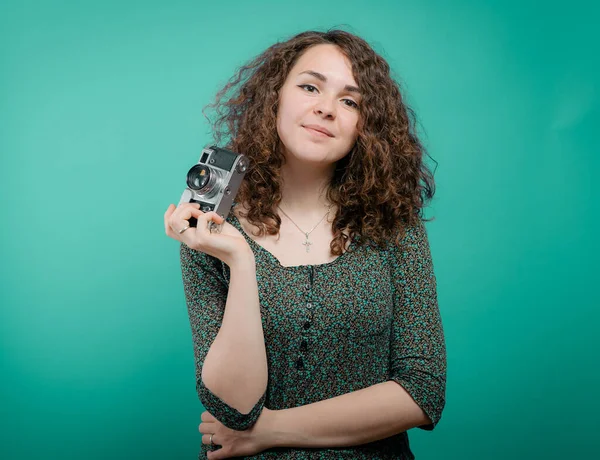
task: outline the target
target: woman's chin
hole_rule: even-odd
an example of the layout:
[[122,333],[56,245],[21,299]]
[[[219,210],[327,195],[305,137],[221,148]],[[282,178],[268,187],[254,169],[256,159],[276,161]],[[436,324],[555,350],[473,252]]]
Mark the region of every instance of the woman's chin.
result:
[[322,167],[336,163],[344,155],[338,155],[326,149],[315,149],[314,146],[307,146],[307,148],[300,150],[290,152],[290,151],[285,152],[286,161],[298,164],[304,164]]

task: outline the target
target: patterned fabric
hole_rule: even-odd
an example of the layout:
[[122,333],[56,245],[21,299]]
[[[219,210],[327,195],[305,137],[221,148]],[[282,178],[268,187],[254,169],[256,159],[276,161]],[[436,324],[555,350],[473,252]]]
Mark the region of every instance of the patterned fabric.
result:
[[[269,375],[267,390],[249,414],[243,414],[229,406],[206,388],[200,378],[204,359],[220,327],[228,291],[229,267],[217,259],[182,245],[180,251],[183,280],[194,344],[198,395],[205,409],[225,425],[236,430],[246,430],[256,422],[264,406],[274,410],[296,407],[327,399],[390,380],[395,381],[407,391],[434,423],[418,427],[430,431],[439,422],[445,402],[446,354],[443,330],[437,303],[436,284],[426,231],[423,223],[408,229],[400,247],[391,243],[384,250],[355,239],[344,254],[326,264],[285,267],[269,252],[245,234],[237,218],[231,213],[228,219],[246,238],[255,255],[260,307],[268,361]],[[248,458],[309,459],[413,459],[407,433],[403,433],[364,445],[341,448],[273,448]],[[202,445],[199,458],[205,458],[210,446]]]

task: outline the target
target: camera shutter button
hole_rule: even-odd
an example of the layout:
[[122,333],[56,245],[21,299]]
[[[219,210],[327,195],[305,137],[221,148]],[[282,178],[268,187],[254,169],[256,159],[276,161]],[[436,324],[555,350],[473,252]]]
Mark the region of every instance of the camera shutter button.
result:
[[236,167],[236,169],[238,172],[239,173],[245,173],[245,172],[247,169],[247,161],[244,159],[246,158],[241,158]]

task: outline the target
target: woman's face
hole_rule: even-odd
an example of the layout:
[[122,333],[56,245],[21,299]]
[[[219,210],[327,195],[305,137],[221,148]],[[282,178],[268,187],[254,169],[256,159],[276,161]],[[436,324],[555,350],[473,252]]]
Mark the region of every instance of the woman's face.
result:
[[351,65],[349,61],[336,45],[323,44],[314,46],[305,51],[292,68],[280,92],[277,119],[277,132],[284,146],[284,154],[287,159],[291,156],[302,162],[311,163],[332,164],[347,155],[356,141],[359,116],[360,93],[353,76]]

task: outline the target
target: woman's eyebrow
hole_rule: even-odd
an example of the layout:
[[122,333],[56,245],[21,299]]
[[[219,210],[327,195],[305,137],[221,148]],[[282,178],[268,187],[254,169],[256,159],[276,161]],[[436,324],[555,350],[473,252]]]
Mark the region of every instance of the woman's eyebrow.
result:
[[[318,72],[310,70],[308,70],[300,73],[299,75],[304,74],[308,74],[313,76],[323,82],[327,82],[327,78],[322,74]],[[350,85],[347,85],[344,87],[345,91],[352,92],[360,94],[360,91],[358,87]]]

